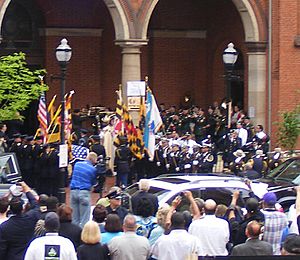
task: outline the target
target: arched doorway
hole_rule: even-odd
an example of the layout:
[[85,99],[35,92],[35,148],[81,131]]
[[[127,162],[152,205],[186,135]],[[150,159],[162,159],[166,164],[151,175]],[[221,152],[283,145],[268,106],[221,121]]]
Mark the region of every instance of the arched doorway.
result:
[[[148,10],[153,14],[147,14],[148,23],[145,21],[143,32],[148,34],[149,38],[148,57],[148,67],[153,79],[153,85],[158,87],[158,96],[173,103],[177,103],[184,90],[191,88],[196,100],[200,103],[207,105],[215,98],[219,99],[224,96],[224,80],[221,76],[224,72],[222,61],[222,52],[231,40],[240,51],[243,63],[238,69],[243,69],[244,85],[243,91],[239,93],[241,81],[234,83],[238,97],[244,95],[242,99],[245,110],[250,111],[254,121],[264,124],[266,117],[265,107],[266,101],[266,62],[265,43],[260,40],[265,38],[265,32],[258,31],[264,26],[259,26],[257,17],[253,7],[248,0],[237,0],[227,1],[223,0],[201,1],[153,1]],[[181,80],[177,78],[176,67],[179,73]],[[189,53],[190,49],[194,49],[194,54]],[[206,53],[205,57],[201,57],[200,53]],[[182,71],[186,71],[185,75],[181,76]],[[181,46],[180,40],[185,41]],[[154,56],[159,56],[158,61]],[[204,93],[208,98],[203,98]],[[202,75],[199,80],[198,74]],[[158,36],[162,40],[157,40]],[[177,83],[178,87],[174,88]]]

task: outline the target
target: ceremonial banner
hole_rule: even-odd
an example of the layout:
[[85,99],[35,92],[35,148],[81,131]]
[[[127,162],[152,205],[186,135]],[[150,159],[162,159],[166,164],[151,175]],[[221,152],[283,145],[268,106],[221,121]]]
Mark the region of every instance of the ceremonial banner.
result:
[[155,135],[163,124],[158,107],[157,106],[154,96],[151,91],[150,89],[147,90],[146,107],[146,117],[145,124],[144,139],[145,147],[147,150],[149,157],[150,160],[153,160],[154,156],[155,146]]

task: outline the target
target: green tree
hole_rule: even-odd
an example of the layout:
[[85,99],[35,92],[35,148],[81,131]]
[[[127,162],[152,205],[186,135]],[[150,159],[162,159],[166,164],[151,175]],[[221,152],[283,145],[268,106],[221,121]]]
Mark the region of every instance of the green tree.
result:
[[11,55],[1,57],[0,60],[0,121],[4,120],[19,119],[20,117],[18,112],[20,112],[26,109],[32,101],[38,99],[42,92],[46,91],[48,88],[45,84],[41,84],[40,81],[39,76],[45,75],[45,70],[30,70],[27,66],[25,59],[25,54],[21,52],[19,53],[15,53]]
[[293,152],[294,149],[297,143],[297,140],[300,134],[300,105],[298,105],[291,111],[286,111],[281,114],[282,119],[278,124],[278,140],[281,146]]

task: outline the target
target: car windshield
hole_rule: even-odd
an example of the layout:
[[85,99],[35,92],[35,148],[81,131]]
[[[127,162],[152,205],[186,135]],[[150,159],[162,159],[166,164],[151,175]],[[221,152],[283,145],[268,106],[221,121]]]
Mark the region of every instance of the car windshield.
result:
[[282,172],[291,162],[290,160],[289,160],[285,162],[280,165],[274,169],[268,174],[267,173],[267,177],[272,178],[274,178]]
[[293,160],[288,167],[280,172],[275,178],[279,180],[281,180],[291,182],[297,185],[300,185],[300,160]]

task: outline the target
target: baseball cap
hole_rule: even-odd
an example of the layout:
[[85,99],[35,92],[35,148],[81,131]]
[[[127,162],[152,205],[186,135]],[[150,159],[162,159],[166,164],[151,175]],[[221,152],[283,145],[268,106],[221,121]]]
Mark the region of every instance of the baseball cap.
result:
[[51,231],[57,231],[59,229],[60,225],[60,223],[58,215],[54,212],[50,212],[46,214],[45,219],[45,226],[46,230]]
[[275,205],[277,201],[277,198],[275,193],[273,192],[269,192],[267,193],[263,196],[263,200],[266,204],[271,205]]

